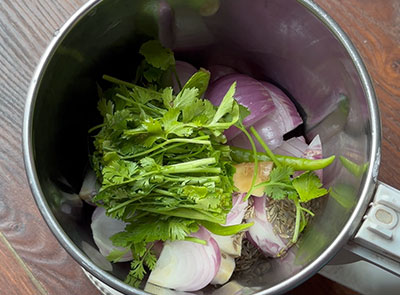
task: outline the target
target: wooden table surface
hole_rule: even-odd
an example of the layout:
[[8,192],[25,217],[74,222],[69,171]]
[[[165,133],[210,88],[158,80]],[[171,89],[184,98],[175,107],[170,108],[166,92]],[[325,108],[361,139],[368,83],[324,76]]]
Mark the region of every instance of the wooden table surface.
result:
[[[57,29],[83,4],[86,0],[0,0],[0,294],[99,294],[86,278],[77,263],[66,253],[53,236],[36,208],[25,174],[21,146],[21,133],[25,98],[31,77],[40,57]],[[400,163],[400,0],[316,0],[339,24],[350,37],[361,54],[373,79],[381,111],[383,127],[382,159],[379,179],[400,189],[400,174],[398,170]],[[357,294],[320,276],[316,275],[308,281],[289,294]]]

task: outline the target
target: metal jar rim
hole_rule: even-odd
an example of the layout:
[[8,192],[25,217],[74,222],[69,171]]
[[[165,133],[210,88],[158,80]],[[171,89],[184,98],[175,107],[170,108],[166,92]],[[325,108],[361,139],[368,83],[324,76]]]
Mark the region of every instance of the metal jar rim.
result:
[[[376,183],[380,160],[381,128],[378,107],[372,83],[365,66],[355,47],[344,32],[330,16],[311,0],[296,0],[322,21],[325,25],[336,37],[349,54],[360,78],[367,101],[371,123],[371,146],[369,158],[369,162],[374,164],[369,166],[361,192],[359,201],[348,221],[333,242],[318,258],[292,277],[268,289],[259,292],[256,294],[275,294],[287,291],[300,284],[313,275],[329,261],[347,242],[357,228],[371,198]],[[90,0],[77,11],[62,27],[53,39],[43,55],[37,67],[30,85],[25,105],[23,127],[23,148],[25,167],[31,190],[41,214],[58,241],[79,264],[90,273],[106,284],[119,291],[128,294],[148,294],[143,291],[129,286],[98,267],[76,246],[63,230],[48,205],[39,184],[34,161],[32,142],[32,125],[37,93],[48,64],[59,45],[74,25],[102,0]]]

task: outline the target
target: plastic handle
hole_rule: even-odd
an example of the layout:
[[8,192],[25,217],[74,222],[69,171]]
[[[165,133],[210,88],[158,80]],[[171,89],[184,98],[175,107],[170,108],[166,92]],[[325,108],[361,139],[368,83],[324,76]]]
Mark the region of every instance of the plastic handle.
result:
[[372,263],[400,277],[400,191],[390,186],[383,183],[379,183],[373,200],[370,204],[369,208],[360,227],[353,240],[345,248],[349,250],[363,259]]

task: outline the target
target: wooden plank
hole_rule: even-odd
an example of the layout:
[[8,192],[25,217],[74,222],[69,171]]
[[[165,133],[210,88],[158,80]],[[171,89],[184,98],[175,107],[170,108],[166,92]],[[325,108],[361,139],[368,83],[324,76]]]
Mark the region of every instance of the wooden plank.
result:
[[399,166],[400,150],[400,39],[400,1],[394,0],[377,1],[371,0],[353,0],[349,1],[335,0],[315,0],[319,5],[329,13],[348,35],[360,53],[372,78],[377,96],[381,113],[383,134],[381,163],[379,179],[395,187],[400,188]]
[[[21,127],[25,97],[34,68],[56,29],[86,1],[84,0],[1,0],[0,5],[0,229],[12,246],[46,291],[50,294],[82,294],[98,294],[98,292],[85,277],[77,264],[60,246],[48,229],[35,206],[25,175],[22,158],[21,143]],[[360,52],[374,81],[382,115],[383,128],[382,161],[380,179],[396,187],[400,187],[400,179],[397,168],[400,162],[400,83],[400,2],[396,0],[375,1],[371,0],[316,0],[342,27],[348,34]],[[3,249],[4,245],[0,245],[0,290],[2,295],[4,283],[17,276],[19,281],[9,290],[15,289],[16,294],[40,294],[40,288],[34,284],[30,276],[17,265],[7,249]],[[310,292],[329,294],[354,294],[338,285],[317,275],[296,289],[290,294],[310,294]]]
[[[45,224],[36,207],[25,176],[21,147],[21,133],[24,101],[27,89],[35,67],[45,48],[53,36],[53,32],[61,26],[85,1],[81,0],[71,1],[56,1],[40,0],[22,1],[2,0],[0,4],[0,122],[1,129],[0,139],[0,229],[49,294],[80,294],[83,289],[86,294],[99,294],[97,290],[84,275],[78,265],[65,251],[56,240]],[[24,288],[17,285],[16,294],[29,294]],[[4,267],[0,273],[0,277],[10,275]],[[32,294],[39,294],[32,286]]]
[[18,255],[1,232],[0,233],[0,275],[0,285],[1,287],[0,294],[18,295],[21,294],[31,295],[44,294],[48,294],[41,284],[33,275],[30,270]]

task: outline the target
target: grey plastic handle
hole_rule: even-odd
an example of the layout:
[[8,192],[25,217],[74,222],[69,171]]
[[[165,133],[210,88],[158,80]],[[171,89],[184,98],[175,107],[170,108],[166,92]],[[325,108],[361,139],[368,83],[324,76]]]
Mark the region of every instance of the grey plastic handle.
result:
[[370,203],[369,208],[358,231],[354,237],[344,248],[360,257],[360,258],[378,266],[400,277],[400,191],[390,186],[380,182],[378,185],[373,201]]

